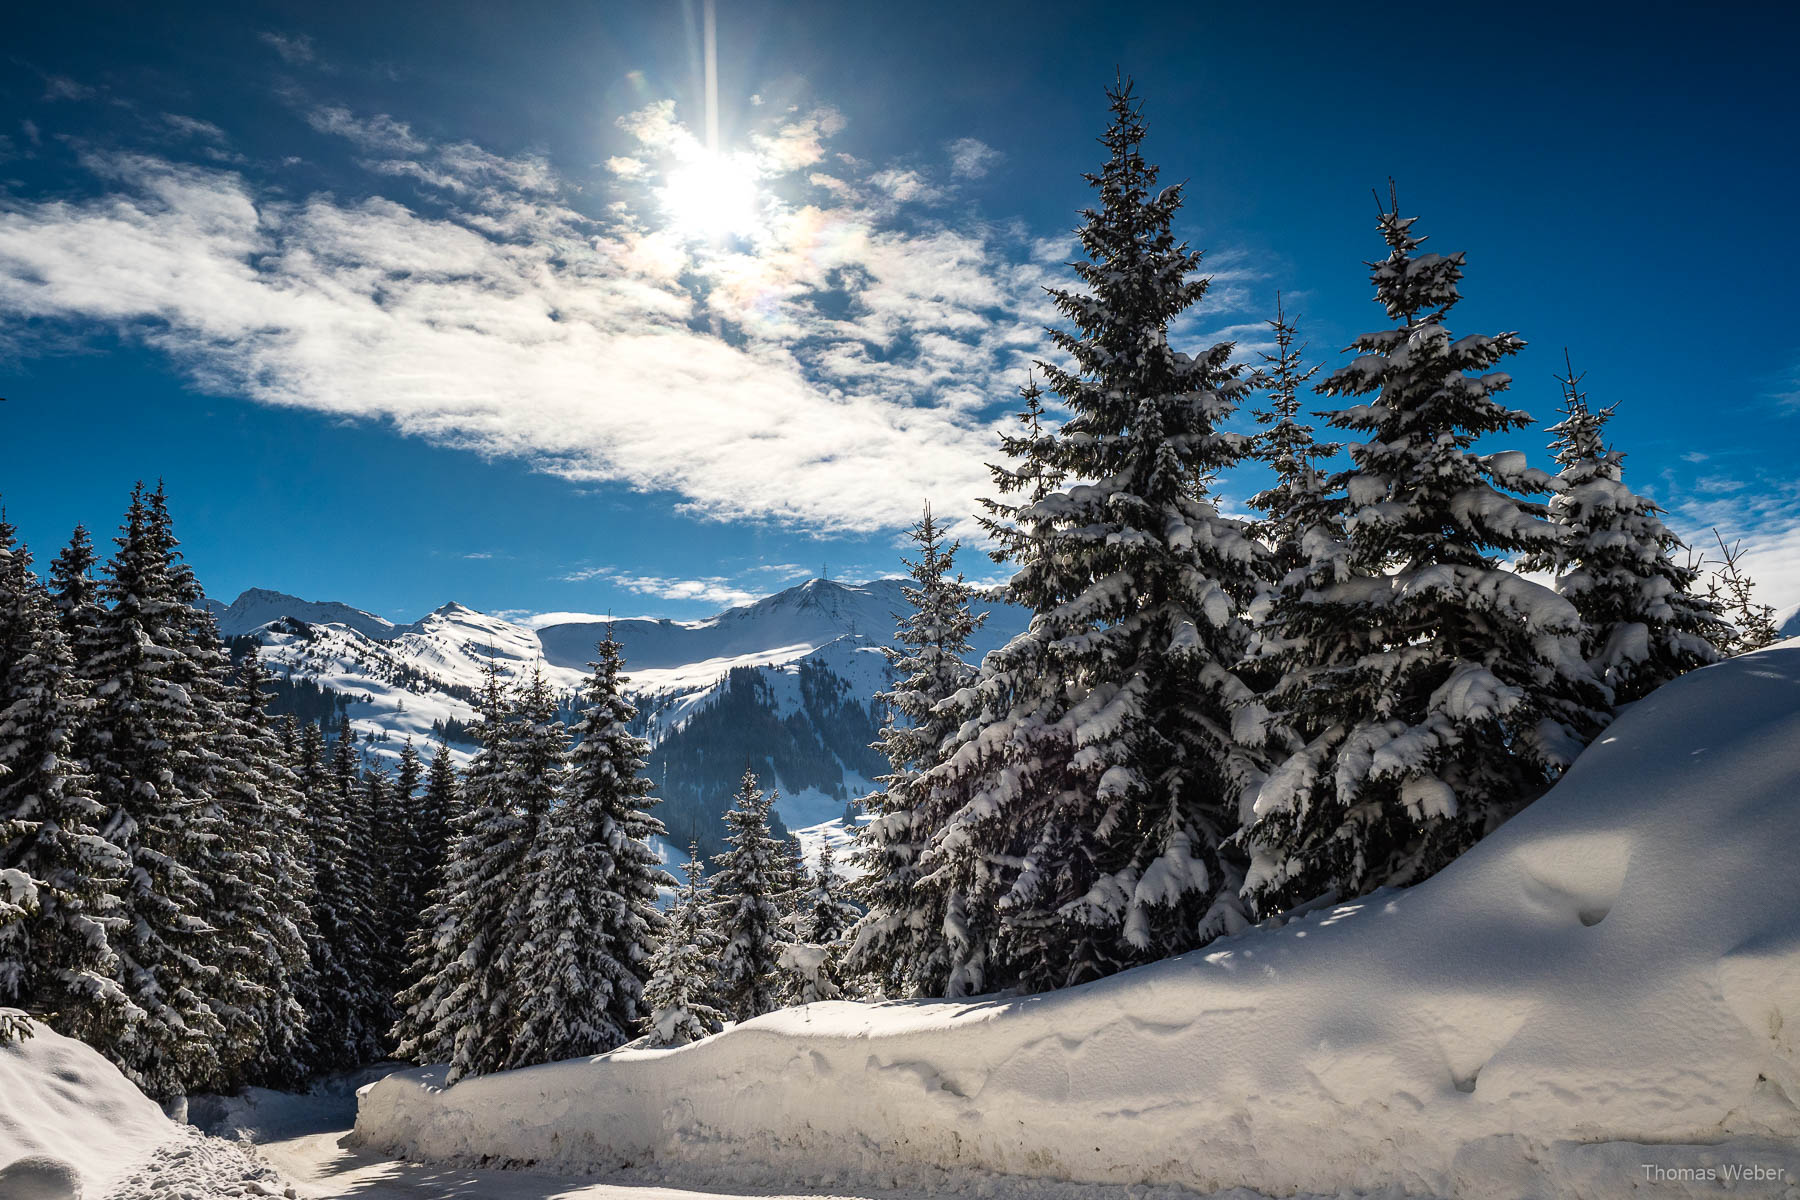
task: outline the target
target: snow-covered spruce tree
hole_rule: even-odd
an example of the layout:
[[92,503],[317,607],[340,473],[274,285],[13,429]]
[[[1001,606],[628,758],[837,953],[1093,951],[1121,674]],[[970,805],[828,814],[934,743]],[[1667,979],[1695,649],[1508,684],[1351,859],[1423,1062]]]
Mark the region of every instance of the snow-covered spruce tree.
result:
[[89,532],[83,525],[77,525],[68,544],[53,560],[49,575],[49,587],[72,653],[79,664],[85,647],[91,644],[100,623],[102,603],[99,581],[94,577],[98,561]]
[[229,828],[227,888],[214,897],[223,951],[220,967],[236,979],[256,1035],[253,1042],[221,1066],[220,1087],[234,1087],[246,1081],[269,1086],[292,1086],[307,1076],[314,1053],[307,1036],[308,1012],[318,998],[312,974],[310,947],[316,935],[308,903],[314,886],[305,848],[305,819],[300,792],[276,723],[268,712],[270,697],[264,688],[270,676],[254,651],[237,668],[230,727],[225,733],[225,757],[235,766],[221,800]]
[[1686,546],[1660,519],[1661,509],[1652,501],[1636,494],[1623,481],[1623,454],[1607,446],[1603,433],[1615,406],[1592,410],[1571,366],[1561,381],[1564,397],[1561,422],[1551,428],[1555,458],[1561,469],[1548,514],[1567,534],[1552,553],[1533,554],[1521,564],[1527,569],[1555,573],[1557,591],[1571,602],[1583,620],[1582,651],[1596,675],[1611,688],[1616,705],[1636,701],[1683,672],[1718,660],[1733,634],[1714,601],[1695,590],[1700,570],[1686,561]]
[[216,1073],[215,1043],[225,1029],[210,1001],[219,985],[213,929],[206,920],[212,899],[205,884],[221,834],[210,797],[183,790],[206,773],[196,754],[203,732],[194,694],[185,684],[191,608],[181,599],[151,500],[140,483],[134,490],[116,552],[107,565],[102,593],[108,602],[78,672],[92,683],[95,704],[78,743],[92,771],[94,795],[109,813],[101,832],[130,857],[121,915],[126,919],[111,943],[120,960],[121,985],[142,1016],[124,1026],[115,1042],[95,1044],[152,1097],[176,1096]]
[[1262,363],[1250,383],[1268,394],[1268,407],[1253,412],[1261,430],[1253,437],[1251,454],[1274,471],[1275,481],[1249,501],[1264,514],[1256,530],[1271,550],[1270,577],[1278,582],[1289,572],[1309,561],[1302,540],[1313,526],[1334,527],[1337,507],[1327,494],[1327,474],[1319,464],[1337,453],[1338,445],[1316,442],[1313,427],[1302,421],[1300,391],[1321,367],[1304,367],[1305,344],[1299,344],[1296,326],[1287,316],[1278,294],[1276,319],[1268,322],[1276,337],[1276,353],[1260,353]]
[[459,811],[459,783],[454,761],[447,744],[440,742],[426,772],[425,783],[414,810],[416,888],[421,902],[417,926],[424,927],[424,909],[429,907],[431,894],[442,882],[450,837],[455,819]]
[[728,851],[715,857],[717,868],[713,882],[713,927],[723,940],[718,959],[717,986],[720,999],[734,1020],[745,1021],[778,1008],[777,991],[778,948],[782,938],[782,889],[788,869],[783,841],[769,833],[769,817],[775,796],[762,794],[753,771],[746,770],[732,808],[725,815]]
[[313,1016],[313,1040],[323,1068],[346,1067],[373,1061],[383,1054],[385,1024],[379,1024],[385,1005],[377,990],[376,866],[367,793],[361,778],[361,757],[353,728],[344,717],[324,761],[312,764],[310,739],[303,734],[300,770],[307,795],[314,839],[315,921],[327,951],[318,969],[319,1005]]
[[29,553],[0,514],[0,870],[13,886],[0,888],[0,1005],[29,1009],[64,1033],[111,1045],[134,1012],[117,982],[119,963],[108,942],[120,928],[119,895],[129,864],[123,852],[98,833],[107,812],[93,796],[83,764],[73,757],[75,731],[84,707],[58,613],[31,570]]
[[510,1067],[606,1052],[631,1039],[644,1017],[643,988],[663,920],[657,908],[658,888],[673,884],[648,841],[665,830],[652,815],[651,783],[642,774],[650,752],[647,742],[629,732],[636,711],[625,698],[621,646],[609,634],[599,645],[584,697],[561,799],[540,819],[528,866],[527,886],[530,898],[524,944],[515,970],[519,1032],[508,1061]]
[[160,484],[147,498],[150,538],[163,562],[173,601],[167,612],[171,646],[178,652],[169,680],[186,693],[195,718],[175,756],[174,788],[198,802],[202,821],[215,833],[204,857],[191,865],[208,895],[205,917],[214,932],[207,946],[207,961],[218,968],[207,1001],[223,1027],[213,1042],[212,1075],[201,1082],[211,1089],[238,1087],[248,1063],[260,1055],[267,1040],[262,1017],[288,1007],[286,981],[269,961],[269,936],[286,937],[267,923],[274,904],[267,891],[279,885],[269,874],[259,795],[262,783],[237,723],[238,686],[213,615],[205,609],[202,589],[180,551],[164,487]]
[[442,977],[454,941],[439,942],[439,921],[444,918],[449,845],[460,816],[460,786],[454,762],[446,743],[440,742],[428,769],[414,824],[419,836],[416,865],[423,889],[421,910],[406,942],[406,956],[400,988],[395,999],[399,1016],[391,1036],[399,1056],[421,1062],[438,1061],[429,1040],[429,1027],[420,1025],[421,1017],[429,1018],[431,1007],[428,993],[418,990],[424,980]]
[[1559,536],[1540,507],[1512,493],[1543,491],[1550,481],[1515,452],[1476,455],[1475,439],[1520,428],[1531,418],[1498,402],[1511,377],[1492,368],[1524,344],[1515,334],[1453,338],[1444,322],[1458,298],[1464,255],[1418,254],[1420,239],[1396,208],[1382,210],[1379,225],[1391,254],[1371,266],[1378,300],[1396,327],[1361,336],[1350,347],[1359,356],[1319,386],[1328,395],[1374,398],[1330,415],[1332,425],[1367,437],[1347,445],[1352,464],[1331,481],[1346,507],[1344,539],[1313,538],[1308,567],[1291,575],[1270,619],[1284,675],[1269,697],[1279,722],[1300,738],[1300,748],[1273,770],[1257,796],[1245,842],[1254,856],[1245,891],[1260,912],[1273,912],[1328,892],[1344,897],[1423,880],[1543,790],[1601,727],[1609,699],[1579,653],[1580,617],[1569,602],[1509,569],[1502,557],[1553,553]]
[[369,823],[373,861],[371,865],[369,1011],[365,1020],[374,1031],[390,1031],[398,1015],[392,1000],[402,986],[407,919],[403,914],[407,874],[406,859],[410,853],[406,815],[399,803],[396,786],[378,766],[364,770],[361,782],[361,803]]
[[697,843],[691,843],[684,871],[686,881],[666,919],[662,937],[653,956],[643,998],[647,1014],[643,1025],[646,1037],[652,1046],[681,1046],[720,1031],[726,1016],[707,1002],[716,989],[712,973],[723,939],[710,925],[712,898],[703,878]]
[[1001,492],[1055,488],[1015,503],[989,502],[988,527],[1018,569],[1002,595],[1036,613],[1028,630],[985,660],[979,679],[957,703],[967,719],[926,786],[948,789],[957,805],[926,855],[926,878],[949,894],[950,991],[1061,987],[1194,947],[1240,923],[1236,871],[1219,851],[1236,826],[1241,798],[1258,777],[1252,755],[1232,739],[1233,711],[1248,691],[1231,670],[1250,640],[1239,609],[1256,595],[1263,551],[1245,523],[1221,517],[1207,492],[1209,478],[1238,459],[1246,439],[1218,429],[1240,393],[1225,343],[1191,356],[1168,345],[1167,327],[1203,297],[1208,281],[1194,274],[1201,260],[1170,232],[1182,188],[1157,188],[1157,171],[1140,153],[1146,128],[1128,84],[1111,90],[1110,159],[1090,181],[1100,195],[1079,234],[1086,257],[1073,268],[1088,290],[1050,292],[1070,327],[1049,332],[1072,366],[1039,365],[1069,417],[1051,436],[1037,428],[1003,443],[1024,465],[994,473]]
[[844,970],[869,977],[878,991],[891,996],[943,995],[950,967],[943,930],[946,895],[922,881],[921,861],[932,834],[946,815],[931,804],[932,793],[921,785],[924,774],[939,764],[940,748],[957,728],[953,713],[935,711],[972,680],[969,639],[987,615],[971,612],[972,588],[952,570],[958,545],[948,541],[928,506],[909,534],[917,555],[905,561],[912,581],[902,591],[913,612],[899,619],[894,639],[898,646],[885,651],[898,682],[879,698],[890,710],[877,746],[889,763],[890,771],[879,780],[883,788],[863,801],[871,821],[856,829],[853,856],[865,872],[854,891],[868,911],[849,935]]
[[843,996],[841,960],[846,947],[847,935],[862,914],[855,904],[841,898],[843,884],[838,876],[830,842],[822,842],[817,870],[802,893],[791,920],[793,941],[780,947],[779,960],[785,977],[787,1002],[801,1004]]
[[[416,928],[435,880],[434,869],[437,858],[427,841],[429,835],[424,827],[420,791],[426,768],[409,734],[403,743],[394,777],[391,801],[394,826],[389,901],[389,936],[395,940],[393,951],[397,967],[403,971],[406,940]],[[393,991],[400,990],[397,974]],[[442,829],[436,832],[441,847]]]
[[305,847],[310,886],[308,908],[314,927],[308,943],[314,999],[308,1010],[308,1039],[313,1057],[310,1066],[316,1070],[335,1069],[354,1064],[365,1035],[355,1026],[353,1009],[346,999],[357,985],[342,949],[355,923],[343,883],[345,864],[349,858],[348,834],[332,781],[327,740],[318,722],[310,722],[300,728],[294,756],[294,769],[305,819]]
[[523,781],[512,760],[519,747],[519,722],[501,686],[498,663],[489,662],[479,723],[471,730],[481,745],[465,776],[444,883],[427,917],[433,931],[429,941],[421,940],[425,955],[414,968],[419,980],[401,996],[403,1014],[396,1030],[400,1055],[418,1061],[448,1061],[447,1083],[498,1068],[504,1061],[514,1025],[509,1011],[513,1001],[505,971],[512,942],[536,815],[529,819],[516,792]]
[[838,874],[830,842],[822,842],[817,867],[810,877],[810,883],[797,910],[796,931],[801,941],[827,945],[839,944],[860,916],[860,911],[854,903],[843,898],[845,884]]

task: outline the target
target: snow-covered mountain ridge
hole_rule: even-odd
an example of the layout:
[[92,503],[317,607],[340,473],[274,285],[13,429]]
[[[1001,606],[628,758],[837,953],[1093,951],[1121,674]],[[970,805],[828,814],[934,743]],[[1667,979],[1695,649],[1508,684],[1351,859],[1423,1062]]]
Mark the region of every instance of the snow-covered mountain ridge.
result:
[[[869,790],[881,764],[868,748],[881,720],[874,697],[888,682],[883,646],[890,644],[896,617],[908,610],[900,579],[881,579],[862,584],[817,579],[701,620],[630,618],[611,623],[624,649],[631,690],[655,753],[651,763],[674,840],[708,839],[709,817],[722,810],[730,791],[721,777],[751,766],[782,794],[777,810],[790,829],[832,824],[843,815],[847,800]],[[255,588],[227,606],[212,604],[224,636],[255,639],[265,660],[278,674],[313,680],[348,696],[352,726],[376,757],[393,757],[407,736],[419,743],[447,735],[453,751],[464,757],[474,748],[457,737],[473,721],[486,667],[492,661],[510,682],[540,670],[573,702],[606,622],[567,622],[538,629],[450,602],[410,624],[397,624],[343,603],[312,601]],[[1000,607],[976,637],[977,658],[1024,627],[1024,613]]]

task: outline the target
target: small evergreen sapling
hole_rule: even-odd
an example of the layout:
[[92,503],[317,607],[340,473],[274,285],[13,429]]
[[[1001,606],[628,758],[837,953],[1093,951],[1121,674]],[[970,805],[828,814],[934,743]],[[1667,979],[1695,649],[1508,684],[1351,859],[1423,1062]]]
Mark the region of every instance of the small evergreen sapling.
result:
[[726,1016],[707,1001],[716,989],[712,971],[724,939],[711,927],[712,897],[703,877],[697,842],[689,844],[689,861],[684,865],[685,885],[677,896],[658,947],[652,957],[650,975],[644,991],[646,1036],[651,1046],[681,1046],[721,1031]]

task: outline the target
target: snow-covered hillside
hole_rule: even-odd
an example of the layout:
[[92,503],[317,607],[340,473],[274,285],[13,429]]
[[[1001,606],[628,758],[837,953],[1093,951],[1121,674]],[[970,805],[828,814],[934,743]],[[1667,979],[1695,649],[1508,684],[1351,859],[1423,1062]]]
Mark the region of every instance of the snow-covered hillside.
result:
[[[766,786],[781,791],[778,813],[790,829],[841,822],[847,800],[868,791],[879,768],[866,747],[878,722],[871,703],[888,678],[880,647],[889,643],[897,615],[908,608],[898,579],[884,579],[858,585],[818,579],[702,620],[621,619],[614,624],[647,736],[659,750],[652,776],[669,785],[671,832],[684,843],[698,804],[727,804],[731,787],[687,768],[719,755],[722,737],[745,732],[744,721],[719,718],[689,732],[690,723],[730,701],[734,713],[747,704],[763,716],[773,745],[758,752]],[[606,625],[601,622],[564,623],[535,628],[451,603],[410,624],[398,625],[340,603],[313,603],[275,592],[252,590],[219,612],[224,633],[257,638],[265,660],[279,673],[313,680],[347,695],[353,727],[377,757],[394,757],[407,735],[419,742],[473,721],[485,665],[492,659],[511,680],[541,667],[557,689],[573,697]],[[1024,626],[1024,614],[1000,608],[976,638],[976,655],[998,646]],[[842,729],[831,729],[833,704],[820,705],[826,690],[864,707],[864,718]],[[465,758],[473,746],[451,742],[452,751]],[[749,761],[734,745],[735,772]]]
[[628,1050],[440,1087],[433,1068],[392,1076],[362,1095],[356,1131],[365,1145],[420,1158],[526,1160],[569,1167],[655,1159],[704,1178],[927,1180],[970,1168],[1067,1179],[1334,1193],[1347,1188],[1474,1197],[1717,1195],[1723,1180],[1745,1180],[1746,1194],[1794,1196],[1800,1168],[1800,853],[1800,642],[1791,642],[1680,678],[1623,715],[1550,793],[1432,880],[1224,939],[1203,951],[1055,994],[962,1002],[823,1004],[772,1014],[677,1051]]
[[276,1173],[235,1142],[206,1137],[191,1127],[174,1123],[109,1062],[91,1047],[34,1023],[30,1037],[0,1046],[0,1200],[141,1200],[163,1200],[294,1195]]
[[331,623],[345,626],[372,638],[384,638],[392,635],[396,627],[386,619],[339,602],[315,602],[264,589],[251,589],[242,593],[228,607],[214,600],[206,602],[218,621],[220,632],[227,638],[248,634],[271,621],[284,616],[310,623]]

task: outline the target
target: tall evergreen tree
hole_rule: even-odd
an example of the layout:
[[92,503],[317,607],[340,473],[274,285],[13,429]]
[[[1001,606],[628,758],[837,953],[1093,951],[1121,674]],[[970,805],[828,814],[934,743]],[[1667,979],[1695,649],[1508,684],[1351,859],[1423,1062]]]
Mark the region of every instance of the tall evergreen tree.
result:
[[447,1083],[502,1066],[514,1027],[508,1008],[513,1000],[506,975],[526,858],[534,831],[535,814],[527,814],[517,793],[523,777],[512,761],[518,750],[517,725],[501,686],[498,664],[489,662],[480,721],[472,730],[481,745],[466,774],[443,888],[428,914],[433,932],[415,969],[419,979],[401,998],[404,1011],[396,1032],[400,1055],[420,1061],[448,1061]]
[[1257,780],[1255,760],[1233,737],[1234,708],[1248,691],[1231,670],[1249,644],[1241,609],[1257,592],[1262,552],[1245,523],[1221,517],[1208,492],[1209,479],[1241,456],[1246,439],[1219,429],[1241,392],[1224,343],[1191,356],[1168,345],[1168,327],[1205,295],[1199,257],[1170,232],[1182,187],[1157,188],[1157,171],[1141,154],[1145,126],[1128,84],[1110,90],[1109,161],[1090,181],[1100,195],[1079,235],[1087,258],[1074,267],[1087,292],[1058,289],[1050,293],[1070,327],[1049,332],[1072,366],[1039,365],[1070,416],[1052,436],[1036,425],[1003,444],[1024,466],[995,472],[1002,492],[1055,488],[1014,503],[990,502],[987,525],[1017,568],[1004,596],[1036,613],[1028,631],[985,659],[957,739],[929,785],[948,789],[956,808],[926,856],[927,875],[940,875],[949,890],[950,991],[1064,986],[1192,947],[1239,923],[1235,868],[1220,851],[1237,824],[1241,795]]
[[730,811],[726,814],[728,851],[714,858],[718,868],[713,883],[713,926],[723,940],[718,962],[718,991],[733,1019],[744,1021],[777,1008],[777,975],[782,921],[781,888],[787,872],[783,841],[769,834],[769,818],[775,796],[763,794],[752,771],[746,770]]
[[[370,863],[370,888],[367,904],[369,920],[369,973],[366,1024],[378,1036],[391,1029],[398,1015],[393,1000],[401,986],[405,968],[405,942],[410,919],[405,912],[409,873],[406,862],[411,850],[408,837],[407,815],[400,804],[397,787],[379,767],[365,770],[360,784],[362,810],[366,815],[370,831],[369,844],[376,861]],[[386,1038],[380,1038],[385,1054]]]
[[[417,926],[434,879],[434,858],[426,842],[432,835],[426,830],[419,790],[425,774],[425,766],[409,734],[403,743],[394,777],[391,801],[393,826],[390,880],[390,935],[397,939],[398,955],[404,961],[404,940]],[[435,837],[442,838],[440,829]]]
[[681,1046],[720,1031],[726,1016],[707,1001],[714,989],[711,970],[724,939],[712,928],[709,916],[713,902],[703,876],[697,843],[691,843],[689,861],[684,865],[685,885],[677,896],[651,963],[650,977],[644,991],[646,1037],[653,1046]]
[[292,1085],[305,1077],[314,1054],[307,1036],[308,1009],[319,999],[312,975],[310,946],[316,935],[308,903],[314,886],[305,849],[305,819],[300,792],[277,726],[269,714],[268,673],[254,652],[238,668],[230,728],[224,731],[225,757],[236,766],[222,800],[231,834],[224,851],[229,869],[221,874],[227,886],[214,900],[220,928],[220,963],[235,1001],[244,1009],[247,1044],[236,1048],[221,1065],[221,1088],[249,1081],[267,1085]]
[[1511,377],[1493,368],[1524,344],[1514,333],[1452,337],[1444,322],[1458,299],[1464,256],[1418,253],[1422,240],[1395,206],[1381,210],[1379,225],[1391,253],[1371,267],[1377,298],[1396,326],[1355,339],[1356,358],[1319,386],[1328,395],[1373,398],[1330,415],[1332,425],[1367,436],[1348,447],[1352,465],[1331,481],[1346,514],[1344,539],[1314,541],[1309,567],[1290,576],[1271,619],[1285,673],[1270,702],[1301,745],[1260,788],[1246,841],[1255,856],[1245,890],[1263,912],[1331,892],[1345,896],[1417,881],[1433,873],[1546,787],[1599,728],[1609,699],[1579,654],[1580,617],[1566,599],[1508,569],[1501,555],[1553,554],[1559,534],[1539,506],[1513,493],[1542,491],[1550,481],[1515,452],[1473,454],[1475,439],[1523,427],[1531,418],[1498,402]]
[[384,1052],[384,997],[379,993],[372,831],[356,736],[345,716],[328,751],[316,724],[303,729],[299,767],[313,839],[314,913],[322,945],[316,963],[320,1003],[313,1015],[313,1040],[321,1067],[345,1067],[375,1060]]
[[99,582],[94,575],[98,560],[89,533],[83,525],[77,525],[68,544],[53,560],[49,578],[49,587],[72,652],[79,664],[85,647],[91,646],[100,623],[102,601]]
[[265,1016],[286,1022],[287,986],[269,962],[270,936],[287,936],[266,922],[273,903],[265,833],[254,827],[267,817],[259,798],[262,781],[237,720],[238,691],[231,662],[196,576],[182,555],[163,484],[147,496],[149,540],[162,562],[172,601],[167,610],[166,628],[173,657],[169,679],[185,693],[192,715],[173,754],[173,787],[197,805],[198,821],[211,835],[203,856],[190,864],[207,897],[204,915],[213,932],[207,947],[207,962],[218,968],[206,1000],[223,1027],[213,1043],[209,1087],[235,1086],[247,1065],[261,1054],[266,1043]]
[[648,841],[665,830],[649,812],[651,784],[643,775],[649,744],[629,731],[637,711],[625,698],[621,647],[609,633],[597,648],[562,798],[540,819],[528,866],[529,906],[523,947],[516,972],[520,1031],[508,1061],[513,1066],[606,1052],[629,1040],[644,1018],[643,987],[663,919],[656,906],[659,887],[673,884]]
[[1305,345],[1299,343],[1296,327],[1277,296],[1277,317],[1268,323],[1275,334],[1276,352],[1259,354],[1263,364],[1251,382],[1268,393],[1268,406],[1253,413],[1261,429],[1253,440],[1252,455],[1274,471],[1275,482],[1251,499],[1250,504],[1265,514],[1257,530],[1272,552],[1271,577],[1278,582],[1289,572],[1309,561],[1303,543],[1308,530],[1322,523],[1331,529],[1335,512],[1326,490],[1327,473],[1318,464],[1336,453],[1338,446],[1316,442],[1313,427],[1302,421],[1300,390],[1321,368],[1304,366]]
[[1638,700],[1681,673],[1718,660],[1733,634],[1712,600],[1696,590],[1700,569],[1686,561],[1686,546],[1661,522],[1657,504],[1633,492],[1623,481],[1623,454],[1605,445],[1604,430],[1615,406],[1592,410],[1571,366],[1562,383],[1564,398],[1561,422],[1551,428],[1559,485],[1548,506],[1550,518],[1567,532],[1553,553],[1533,555],[1524,562],[1526,569],[1555,573],[1557,591],[1570,601],[1582,618],[1582,652],[1597,676],[1610,686],[1617,704]]
[[172,578],[166,540],[151,499],[140,484],[135,491],[102,588],[108,603],[79,672],[93,683],[96,703],[80,743],[93,773],[95,796],[109,812],[102,832],[128,855],[131,866],[122,906],[126,922],[115,939],[124,990],[143,1015],[123,1028],[116,1043],[99,1046],[149,1095],[174,1096],[216,1073],[215,1043],[225,1029],[209,1001],[219,985],[219,969],[208,960],[214,932],[206,920],[212,899],[205,882],[220,835],[210,796],[185,790],[207,773],[198,756],[202,728],[194,694],[185,684],[191,608],[183,601],[181,579]]
[[455,819],[459,811],[458,778],[453,759],[447,744],[440,742],[427,770],[425,785],[415,808],[416,853],[415,866],[418,894],[422,902],[418,922],[423,927],[423,909],[429,905],[431,893],[442,881],[449,842]]
[[309,722],[300,728],[293,765],[305,814],[307,861],[311,883],[308,906],[315,928],[309,946],[316,1001],[309,1011],[309,1035],[316,1069],[335,1069],[354,1064],[365,1040],[349,998],[357,986],[352,962],[343,952],[355,926],[353,898],[347,894],[345,864],[349,858],[348,834],[332,781],[327,740],[317,722]]
[[970,639],[987,615],[970,611],[974,591],[953,568],[958,543],[949,542],[928,505],[909,533],[917,556],[905,561],[912,581],[902,592],[913,611],[901,619],[886,657],[899,681],[880,697],[890,712],[877,744],[891,768],[879,781],[883,787],[863,802],[872,819],[857,830],[853,856],[865,872],[855,889],[868,910],[849,936],[845,970],[870,977],[881,992],[895,996],[943,995],[949,975],[949,956],[943,928],[948,897],[938,878],[927,880],[921,868],[925,849],[947,817],[923,783],[925,774],[939,765],[941,749],[959,725],[949,701],[973,679]]
[[460,818],[459,781],[448,744],[441,742],[431,761],[417,811],[416,827],[420,838],[415,861],[423,906],[407,940],[404,971],[396,1001],[399,1016],[391,1035],[399,1056],[425,1062],[448,1057],[434,1052],[446,1048],[432,1040],[435,1001],[441,997],[426,980],[443,983],[452,953],[460,951],[441,923],[447,915],[448,848]]
[[98,833],[107,812],[91,793],[89,776],[73,754],[76,729],[85,704],[72,674],[72,657],[55,608],[30,569],[30,555],[0,514],[0,872],[11,884],[0,887],[0,1003],[30,1009],[65,1033],[111,1046],[135,1013],[118,984],[119,962],[108,943],[121,929],[119,893],[130,865],[124,853]]

